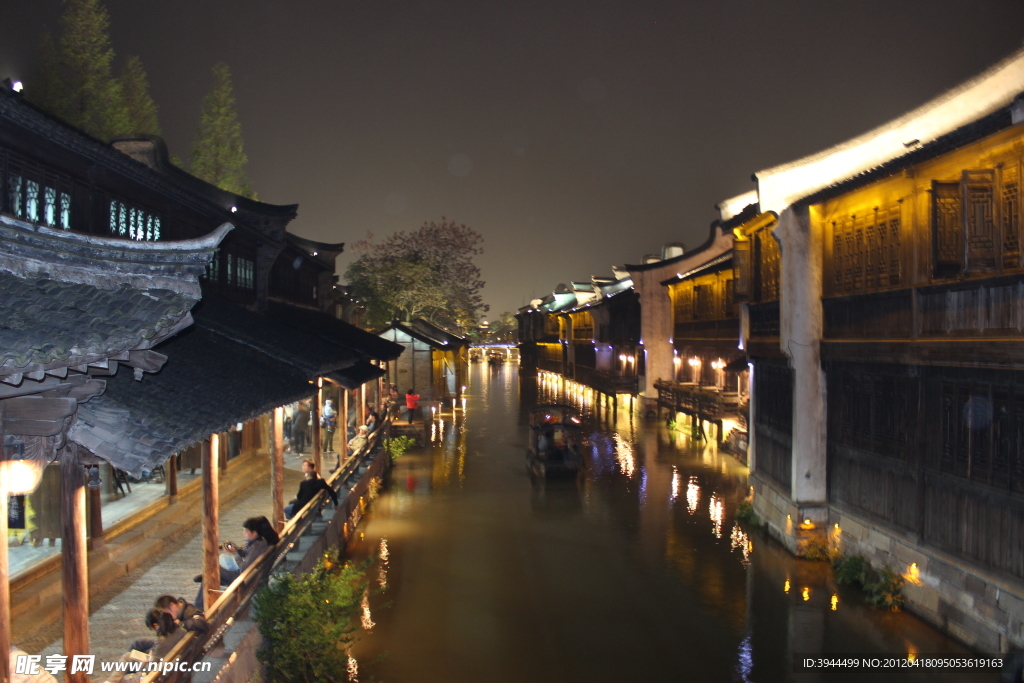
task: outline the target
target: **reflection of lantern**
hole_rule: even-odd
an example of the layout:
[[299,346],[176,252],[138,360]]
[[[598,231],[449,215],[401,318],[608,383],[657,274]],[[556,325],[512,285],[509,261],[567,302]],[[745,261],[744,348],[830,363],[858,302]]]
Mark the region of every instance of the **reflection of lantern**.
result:
[[3,450],[0,459],[0,483],[9,495],[22,495],[32,493],[40,483],[43,471],[48,463],[44,457],[37,457],[30,453],[26,455],[25,443],[10,436],[5,436]]

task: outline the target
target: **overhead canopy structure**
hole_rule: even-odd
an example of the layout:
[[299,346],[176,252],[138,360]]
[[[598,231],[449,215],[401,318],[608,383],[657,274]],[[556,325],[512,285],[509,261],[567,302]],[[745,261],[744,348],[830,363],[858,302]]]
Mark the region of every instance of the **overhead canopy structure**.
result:
[[96,454],[135,476],[163,462],[170,455],[185,449],[212,434],[225,431],[233,425],[259,416],[278,406],[313,396],[316,388],[301,370],[221,335],[196,326],[164,344],[161,349],[170,359],[163,370],[140,383],[135,383],[121,373],[107,381],[107,391],[80,408],[78,421],[69,435]]

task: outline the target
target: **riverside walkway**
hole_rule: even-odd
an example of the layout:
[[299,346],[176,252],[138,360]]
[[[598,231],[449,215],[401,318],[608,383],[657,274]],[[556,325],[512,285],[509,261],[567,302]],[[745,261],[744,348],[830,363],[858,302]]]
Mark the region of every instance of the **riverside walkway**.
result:
[[[124,575],[90,596],[90,651],[97,656],[97,662],[116,659],[125,653],[133,639],[150,636],[144,624],[144,617],[158,595],[169,594],[194,601],[198,588],[192,577],[201,572],[201,525],[194,501],[184,498],[159,512],[144,524],[152,529],[149,534],[127,533],[106,542],[105,550],[112,555],[132,552],[131,546],[153,549],[149,556],[140,557]],[[220,535],[223,540],[242,541],[241,525],[247,517],[262,515],[270,516],[272,507],[269,477],[269,460],[264,456],[228,469],[221,481],[221,487],[233,489],[222,501],[220,513]],[[60,599],[47,603],[41,611],[33,610],[15,616],[12,624],[15,643],[31,654],[62,654]],[[294,496],[302,477],[300,465],[304,456],[285,453],[285,500]],[[333,465],[336,455],[325,455],[325,465]],[[104,680],[97,665],[95,680]],[[55,579],[59,585],[59,571]]]

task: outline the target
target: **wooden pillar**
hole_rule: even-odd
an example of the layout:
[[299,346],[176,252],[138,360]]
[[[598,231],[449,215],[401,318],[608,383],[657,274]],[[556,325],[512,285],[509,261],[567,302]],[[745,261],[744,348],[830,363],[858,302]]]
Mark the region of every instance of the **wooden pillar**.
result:
[[178,493],[177,473],[179,460],[178,454],[173,454],[168,460],[166,465],[167,471],[167,491],[171,503],[176,502]]
[[213,605],[214,597],[212,591],[220,590],[219,571],[219,447],[220,438],[219,434],[211,434],[208,444],[203,444],[201,469],[203,493],[202,543],[203,557],[202,568],[204,595],[204,605],[207,610]]
[[272,426],[273,442],[271,452],[271,470],[272,504],[272,523],[276,531],[280,533],[284,525],[284,494],[283,471],[284,467],[283,454],[283,407],[273,409],[272,418]]
[[357,414],[357,420],[356,422],[357,426],[365,424],[366,418],[366,385],[364,384],[360,385],[359,394],[359,398]]
[[322,447],[321,418],[321,407],[323,403],[323,379],[319,376],[316,380],[317,384],[317,391],[314,399],[315,403],[313,411],[312,442],[313,442],[312,457],[317,472],[322,474]]
[[228,464],[228,441],[227,434],[225,431],[225,438],[221,438],[218,434],[218,450],[219,474],[226,472]]
[[348,439],[347,432],[350,403],[349,390],[345,387],[341,387],[342,401],[341,411],[339,415],[339,426],[341,429],[342,435],[337,449],[339,454],[339,467],[348,457]]
[[[8,545],[8,496],[9,484],[7,480],[8,470],[6,465],[1,465],[0,470],[0,680],[6,682],[9,676],[10,666],[9,658],[11,642]],[[3,401],[0,401],[0,462],[7,456],[3,451],[3,438],[4,410]]]
[[[77,456],[77,448],[71,445],[60,450],[62,537],[61,549],[63,606],[63,650],[69,662],[74,655],[86,655],[90,653],[89,640],[89,603],[86,525],[86,491],[84,469]],[[74,674],[66,673],[66,680],[70,683],[89,683],[91,677],[82,671]]]

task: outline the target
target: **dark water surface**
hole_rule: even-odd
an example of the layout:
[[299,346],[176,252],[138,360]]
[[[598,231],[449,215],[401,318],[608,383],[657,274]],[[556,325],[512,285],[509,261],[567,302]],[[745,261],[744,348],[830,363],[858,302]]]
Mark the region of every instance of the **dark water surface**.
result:
[[[354,648],[359,680],[390,683],[688,681],[999,681],[998,673],[929,670],[793,672],[793,653],[839,658],[844,653],[955,653],[967,651],[907,613],[884,612],[858,603],[857,595],[835,588],[826,564],[795,560],[757,530],[745,531],[732,517],[747,491],[747,469],[729,456],[619,410],[616,423],[595,417],[593,405],[584,404],[589,469],[576,481],[532,482],[525,467],[525,411],[539,400],[536,380],[520,386],[516,367],[472,365],[465,407],[435,426],[433,447],[405,455],[395,468],[390,488],[374,506],[355,553],[381,555],[371,570],[374,589],[364,612],[364,626],[371,627]],[[545,385],[541,398],[554,397]]]

